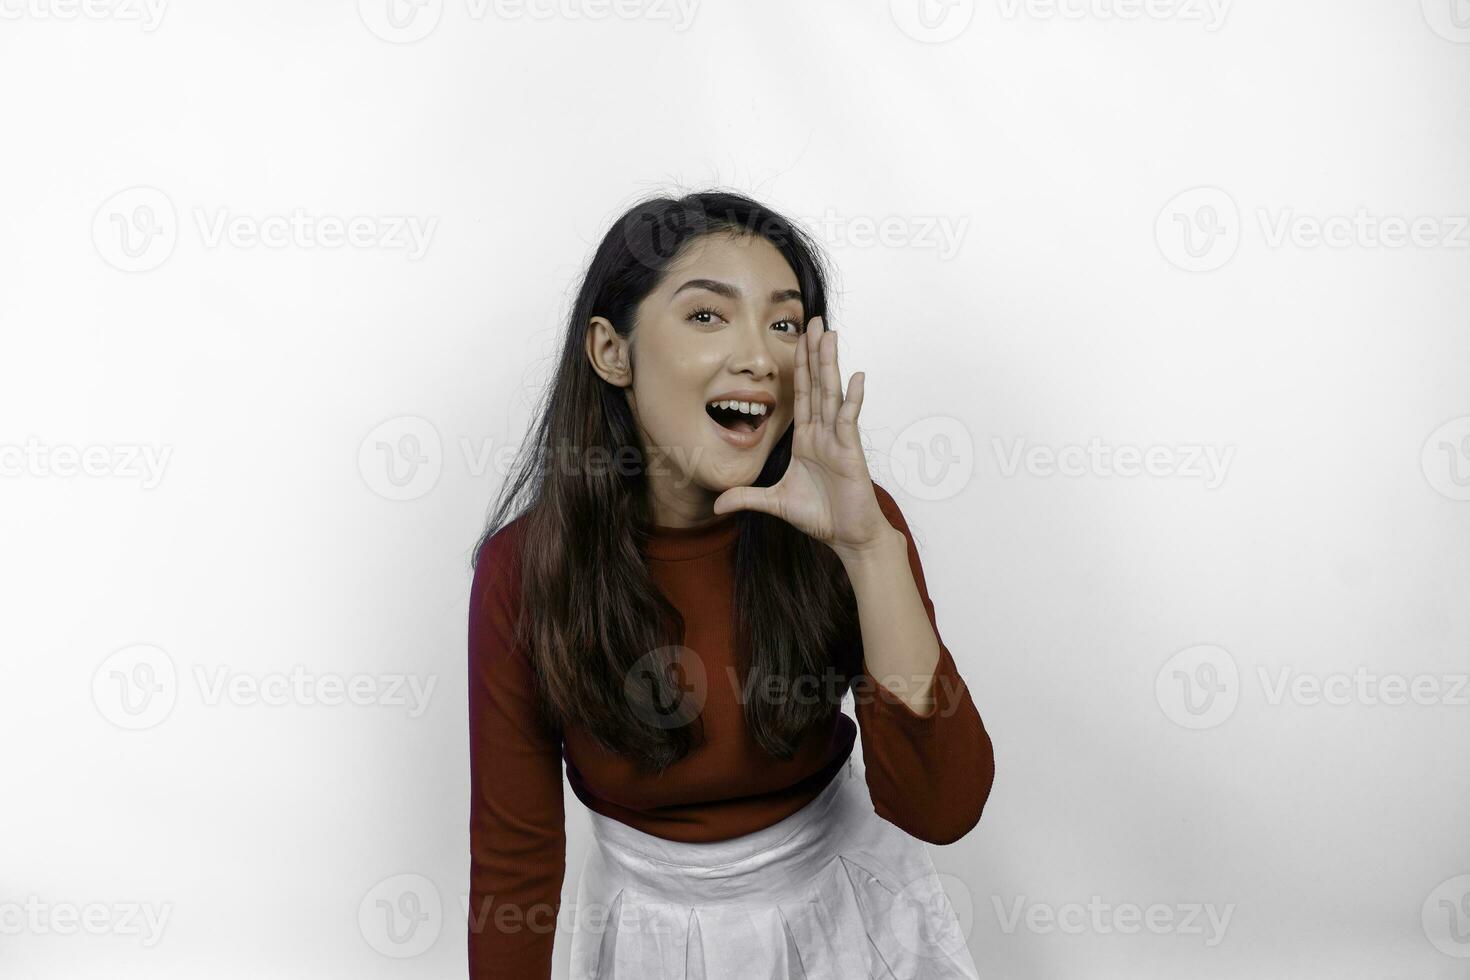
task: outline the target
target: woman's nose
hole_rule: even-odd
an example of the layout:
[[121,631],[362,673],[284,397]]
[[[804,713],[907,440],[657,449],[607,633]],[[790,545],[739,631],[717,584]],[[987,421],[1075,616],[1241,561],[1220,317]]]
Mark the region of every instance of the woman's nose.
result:
[[732,356],[732,368],[738,371],[750,370],[757,378],[774,374],[776,366],[776,361],[770,349],[768,336],[757,326],[745,325],[736,332],[735,342],[736,346]]

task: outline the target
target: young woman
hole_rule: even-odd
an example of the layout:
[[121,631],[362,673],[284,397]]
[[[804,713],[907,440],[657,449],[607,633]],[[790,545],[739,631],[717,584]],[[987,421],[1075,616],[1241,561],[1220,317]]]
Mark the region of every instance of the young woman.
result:
[[[992,743],[937,628],[914,541],[893,497],[870,480],[857,428],[865,375],[841,389],[835,332],[825,326],[825,278],[814,243],[780,215],[741,195],[705,193],[646,201],[630,209],[602,238],[576,298],[549,395],[476,550],[468,633],[471,752],[471,867],[468,948],[471,980],[549,978],[566,861],[562,775],[588,811],[593,835],[567,927],[573,980],[684,980],[688,978],[976,978],[975,967],[923,843],[951,844],[977,824],[994,779]],[[850,692],[857,724],[838,709]]]

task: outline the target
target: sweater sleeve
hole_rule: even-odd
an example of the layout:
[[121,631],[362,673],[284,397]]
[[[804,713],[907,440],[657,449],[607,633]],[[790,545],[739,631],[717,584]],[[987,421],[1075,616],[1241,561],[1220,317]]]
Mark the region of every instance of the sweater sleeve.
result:
[[505,529],[487,540],[476,566],[471,592],[468,632],[468,695],[470,746],[470,877],[468,923],[469,980],[532,980],[549,978],[565,865],[565,837],[560,734],[545,723],[537,709],[533,674],[528,651],[515,641],[515,616],[518,608],[519,574]]
[[940,845],[958,841],[978,823],[994,780],[993,745],[970,694],[939,631],[912,533],[891,494],[875,484],[876,497],[890,524],[905,535],[909,565],[941,652],[932,687],[934,702],[930,715],[919,715],[868,672],[865,659],[854,688],[855,712],[859,726],[867,785],[877,814],[920,840]]

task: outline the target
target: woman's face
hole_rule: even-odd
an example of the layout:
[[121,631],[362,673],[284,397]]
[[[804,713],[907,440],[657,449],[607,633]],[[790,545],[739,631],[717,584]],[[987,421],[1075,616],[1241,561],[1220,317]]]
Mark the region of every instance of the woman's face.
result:
[[[636,324],[628,339],[632,369],[622,380],[643,440],[656,523],[674,527],[702,523],[710,517],[714,498],[729,488],[754,484],[771,451],[793,419],[795,349],[806,319],[796,276],[781,253],[763,236],[717,233],[691,240],[671,264],[659,286],[639,304]],[[598,329],[596,317],[589,339],[589,357],[614,354],[606,335],[616,336],[609,323]],[[706,409],[726,396],[750,403],[759,415]]]

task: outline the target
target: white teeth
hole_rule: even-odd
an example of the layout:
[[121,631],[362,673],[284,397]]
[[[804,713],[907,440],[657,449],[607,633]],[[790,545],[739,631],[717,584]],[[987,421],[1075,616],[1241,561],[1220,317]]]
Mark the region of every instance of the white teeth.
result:
[[726,400],[710,402],[710,406],[726,409],[732,409],[759,417],[767,413],[767,407],[762,403]]

